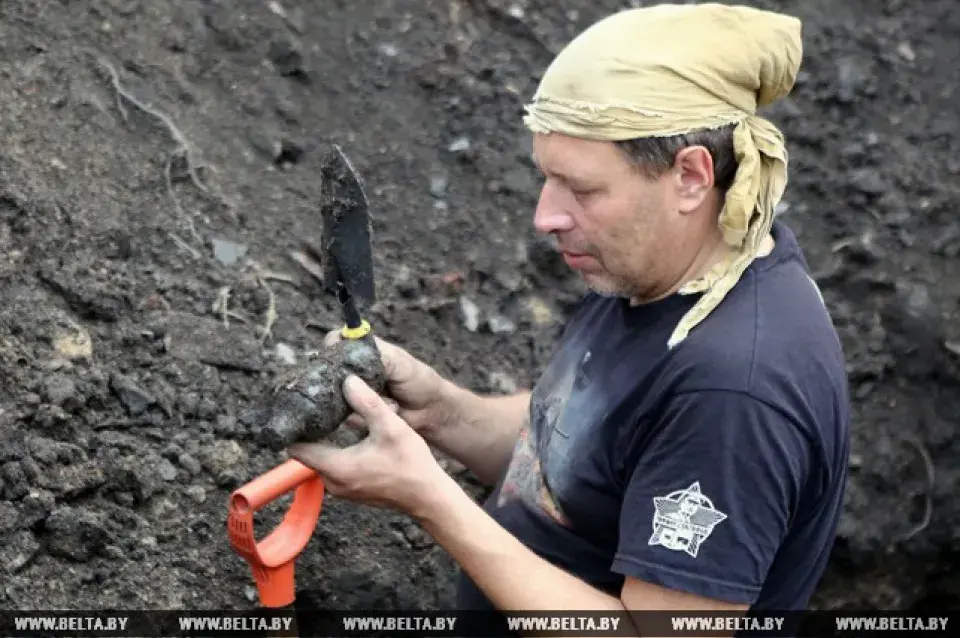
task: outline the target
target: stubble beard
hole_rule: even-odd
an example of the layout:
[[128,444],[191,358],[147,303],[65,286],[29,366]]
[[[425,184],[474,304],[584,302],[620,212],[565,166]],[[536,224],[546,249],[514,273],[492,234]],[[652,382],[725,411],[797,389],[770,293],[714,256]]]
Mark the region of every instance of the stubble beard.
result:
[[624,298],[629,299],[636,295],[636,285],[608,275],[602,278],[592,278],[581,273],[581,278],[588,290],[597,295],[606,298]]
[[[581,281],[589,291],[601,297],[610,299],[621,298],[629,300],[638,297],[643,297],[645,291],[642,283],[623,274],[615,274],[606,269],[601,258],[596,258],[600,263],[600,272],[578,272]],[[588,254],[597,255],[599,251],[591,250]]]

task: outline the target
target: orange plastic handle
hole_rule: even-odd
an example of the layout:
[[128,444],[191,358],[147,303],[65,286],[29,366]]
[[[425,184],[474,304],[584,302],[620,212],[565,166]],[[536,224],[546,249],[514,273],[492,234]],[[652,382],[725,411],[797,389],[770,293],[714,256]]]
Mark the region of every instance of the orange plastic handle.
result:
[[[313,470],[295,459],[291,459],[235,490],[231,495],[228,518],[228,532],[231,545],[248,563],[252,570],[262,606],[272,608],[293,604],[295,597],[295,585],[294,568],[296,559],[311,538],[321,510],[324,494],[324,480]],[[254,532],[254,513],[267,504],[295,489],[293,502],[279,525],[261,541],[256,540]]]

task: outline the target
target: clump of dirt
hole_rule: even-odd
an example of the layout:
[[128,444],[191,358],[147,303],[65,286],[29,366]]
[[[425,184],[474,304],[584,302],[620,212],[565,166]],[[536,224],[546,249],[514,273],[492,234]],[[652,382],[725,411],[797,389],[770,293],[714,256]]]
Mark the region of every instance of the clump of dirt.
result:
[[[0,7],[0,292],[0,606],[23,608],[237,608],[256,605],[251,576],[228,544],[225,522],[228,493],[283,460],[241,416],[341,321],[336,299],[321,294],[291,254],[303,240],[319,237],[320,161],[332,142],[341,145],[364,178],[372,209],[378,302],[368,314],[378,334],[406,347],[458,382],[482,392],[508,392],[534,382],[581,288],[530,223],[539,188],[520,114],[551,56],[580,29],[623,4],[492,0],[328,2],[321,13],[294,1],[93,0],[83,3],[11,0]],[[767,113],[789,138],[792,172],[782,216],[797,232],[845,343],[855,404],[854,473],[832,565],[816,605],[932,609],[960,603],[960,505],[953,495],[960,476],[960,328],[959,115],[956,109],[960,19],[953,2],[763,0],[755,4],[790,12],[805,20],[805,64],[793,95]],[[315,603],[339,607],[431,607],[449,604],[455,565],[406,517],[330,499],[298,568],[298,585]],[[483,491],[455,462],[440,459],[474,497]],[[177,334],[155,332],[157,317],[176,318]],[[257,522],[265,530],[280,519],[276,509]]]

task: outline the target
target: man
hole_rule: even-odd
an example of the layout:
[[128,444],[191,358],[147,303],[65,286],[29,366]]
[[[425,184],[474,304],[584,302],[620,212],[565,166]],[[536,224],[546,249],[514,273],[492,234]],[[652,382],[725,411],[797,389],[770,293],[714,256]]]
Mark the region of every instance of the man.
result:
[[[792,233],[773,216],[786,182],[786,152],[779,131],[754,111],[790,92],[800,61],[800,23],[786,16],[740,7],[705,5],[657,6],[620,12],[595,24],[568,45],[546,71],[525,121],[534,134],[533,152],[545,180],[533,220],[538,230],[555,235],[565,259],[591,287],[533,392],[509,397],[481,397],[442,378],[426,364],[394,345],[381,342],[396,410],[356,378],[344,384],[347,399],[371,430],[368,439],[342,451],[319,445],[295,445],[289,452],[324,475],[332,494],[407,512],[422,524],[462,567],[459,606],[505,610],[792,609],[805,607],[827,563],[841,510],[847,469],[849,413],[843,354],[834,328]],[[428,443],[451,455],[496,489],[481,509],[434,462]]]

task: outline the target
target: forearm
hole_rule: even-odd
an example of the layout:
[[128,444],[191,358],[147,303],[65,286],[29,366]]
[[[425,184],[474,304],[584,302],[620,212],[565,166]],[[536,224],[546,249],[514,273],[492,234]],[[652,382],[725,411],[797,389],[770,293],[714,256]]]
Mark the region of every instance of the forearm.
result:
[[424,529],[445,549],[496,608],[503,611],[563,610],[596,610],[625,611],[619,598],[604,593],[538,556],[496,522],[459,487],[452,478],[446,476],[417,515]]
[[448,405],[449,420],[442,424],[421,430],[427,441],[461,463],[471,471],[483,482],[489,485],[495,483],[505,470],[521,428],[528,416],[530,393],[524,392],[508,396],[482,396],[448,382],[444,389],[445,401]]

